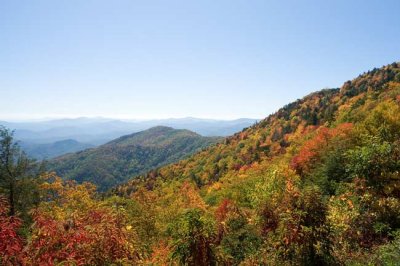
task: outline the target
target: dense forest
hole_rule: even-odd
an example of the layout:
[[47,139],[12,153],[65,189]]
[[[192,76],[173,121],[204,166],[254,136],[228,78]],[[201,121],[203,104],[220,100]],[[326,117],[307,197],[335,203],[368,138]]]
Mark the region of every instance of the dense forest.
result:
[[64,155],[48,161],[48,170],[54,171],[65,179],[75,180],[80,183],[87,181],[95,184],[100,191],[104,191],[133,177],[146,172],[154,168],[178,161],[222,139],[218,137],[204,137],[198,134],[188,130],[180,130],[162,126],[158,126],[149,129],[128,135],[123,136],[98,147]]
[[2,265],[397,265],[400,257],[400,63],[393,64],[367,72],[344,84],[340,89],[327,89],[313,93],[282,108],[258,123],[181,161],[152,170],[102,194],[98,194],[94,185],[62,179],[26,157],[13,142],[12,132],[2,129],[0,139],[0,193],[0,260]]

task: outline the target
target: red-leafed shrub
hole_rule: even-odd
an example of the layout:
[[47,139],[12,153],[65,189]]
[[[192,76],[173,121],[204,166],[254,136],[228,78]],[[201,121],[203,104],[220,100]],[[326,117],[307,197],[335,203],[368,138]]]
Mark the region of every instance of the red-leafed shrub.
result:
[[20,264],[22,258],[21,254],[23,247],[23,242],[21,237],[17,233],[18,228],[21,226],[22,222],[18,217],[8,215],[9,209],[6,198],[0,197],[0,265],[16,265]]
[[64,182],[56,176],[53,183],[45,183],[42,188],[46,195],[47,201],[42,203],[33,213],[34,224],[32,228],[32,236],[27,248],[27,254],[29,254],[29,264],[38,265],[54,265],[58,263],[70,263],[74,265],[106,265],[122,263],[134,263],[137,255],[134,245],[136,235],[132,226],[127,224],[124,213],[103,204],[94,198],[94,187],[89,184],[79,185],[73,182]]

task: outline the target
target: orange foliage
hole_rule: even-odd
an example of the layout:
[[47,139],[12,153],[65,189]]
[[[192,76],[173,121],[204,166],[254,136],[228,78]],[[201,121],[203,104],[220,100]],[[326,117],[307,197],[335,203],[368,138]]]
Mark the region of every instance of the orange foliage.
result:
[[207,209],[206,208],[206,205],[201,197],[198,192],[190,182],[186,181],[181,185],[180,192],[182,196],[183,204],[186,208],[199,208],[203,210]]
[[311,139],[304,143],[298,154],[299,155],[294,156],[291,162],[291,166],[298,174],[302,174],[309,171],[313,164],[318,160],[318,156],[321,151],[329,146],[330,141],[334,138],[347,136],[351,130],[353,126],[351,123],[344,123],[334,128],[328,128],[323,126],[318,128],[315,136]]
[[153,249],[153,251],[151,257],[146,261],[146,265],[158,265],[162,266],[171,265],[177,265],[171,261],[169,257],[169,256],[171,252],[171,249],[169,245],[164,241],[160,241]]

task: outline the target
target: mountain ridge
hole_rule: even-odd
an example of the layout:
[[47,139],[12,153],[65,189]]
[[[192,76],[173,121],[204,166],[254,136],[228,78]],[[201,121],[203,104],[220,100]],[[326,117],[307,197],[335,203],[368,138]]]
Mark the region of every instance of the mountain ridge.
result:
[[[204,266],[218,260],[233,266],[241,263],[253,265],[360,265],[372,262],[378,265],[386,265],[400,256],[393,248],[399,244],[400,216],[400,63],[395,63],[366,72],[347,82],[340,88],[317,91],[286,105],[254,125],[178,162],[152,170],[112,189],[109,194],[122,196],[143,208],[137,215],[146,217],[151,223],[137,225],[140,230],[146,226],[150,226],[157,231],[154,242],[143,237],[139,240],[159,250],[159,242],[169,243],[161,247],[168,250],[169,254],[180,254],[182,248],[186,252],[175,260],[151,257],[153,263],[167,264],[173,261],[183,263],[200,259],[208,261]],[[216,257],[208,257],[185,246],[188,240],[193,241],[205,240],[195,247],[206,249]]]
[[174,129],[170,127],[158,126],[147,130],[120,137],[98,147],[92,148],[74,153],[70,153],[53,159],[48,162],[49,168],[67,179],[72,179],[79,182],[90,181],[97,185],[100,190],[105,190],[139,173],[143,173],[149,170],[181,159],[207,146],[218,142],[221,138],[211,137],[204,137],[188,130]]

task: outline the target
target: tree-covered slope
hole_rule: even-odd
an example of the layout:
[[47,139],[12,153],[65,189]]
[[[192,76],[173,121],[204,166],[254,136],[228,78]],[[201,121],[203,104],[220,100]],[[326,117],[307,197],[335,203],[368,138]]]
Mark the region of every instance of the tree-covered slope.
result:
[[[70,180],[63,180],[52,173],[40,174],[41,168],[32,173],[31,164],[12,142],[12,135],[6,130],[0,130],[0,176],[4,177],[0,183],[0,241],[0,260],[3,264],[20,265],[74,264],[79,265],[261,265],[399,265],[400,258],[400,63],[393,64],[367,72],[346,83],[339,89],[323,90],[309,95],[282,108],[259,123],[180,161],[150,171],[99,196],[91,183],[78,184]],[[75,154],[69,168],[91,165],[91,171],[103,169],[119,175],[132,154],[132,166],[140,165],[141,158],[162,158],[166,155],[175,155],[176,147],[187,148],[199,137],[188,131],[178,131],[168,128],[156,128],[148,131],[121,138],[101,147],[99,155],[91,150],[82,158]]]
[[64,178],[79,181],[77,182],[89,181],[97,185],[100,190],[105,190],[134,176],[145,172],[160,166],[177,161],[205,147],[217,142],[218,138],[203,137],[193,132],[186,130],[178,130],[161,126],[129,135],[123,136],[117,139],[95,148],[89,149],[75,153],[68,154],[54,159],[49,162],[49,168]]
[[[366,116],[369,112],[361,108],[371,108],[378,103],[397,96],[397,85],[400,80],[398,62],[379,69],[375,69],[361,75],[352,81],[348,81],[339,89],[325,89],[311,94],[285,106],[263,120],[250,127],[227,138],[222,142],[175,164],[164,167],[148,173],[148,175],[142,177],[147,183],[151,183],[154,177],[193,178],[200,186],[213,183],[229,172],[237,172],[257,163],[268,161],[285,153],[296,140],[306,138],[308,133],[317,130],[320,126],[334,127],[342,123],[354,123]],[[141,180],[134,178],[132,185]]]
[[[399,240],[400,218],[400,63],[393,64],[364,73],[355,79],[347,82],[339,89],[328,89],[313,93],[284,107],[257,124],[179,162],[149,172],[145,175],[135,178],[113,190],[116,195],[129,195],[132,201],[139,206],[132,216],[142,241],[152,248],[151,260],[161,264],[173,261],[184,264],[208,265],[220,262],[227,265],[243,264],[248,265],[320,265],[364,263],[370,261],[377,263],[388,263],[395,258],[400,259],[400,255],[393,247]],[[139,216],[146,217],[146,226],[139,220]],[[167,252],[170,256],[156,257]],[[147,235],[152,227],[151,238]]]

